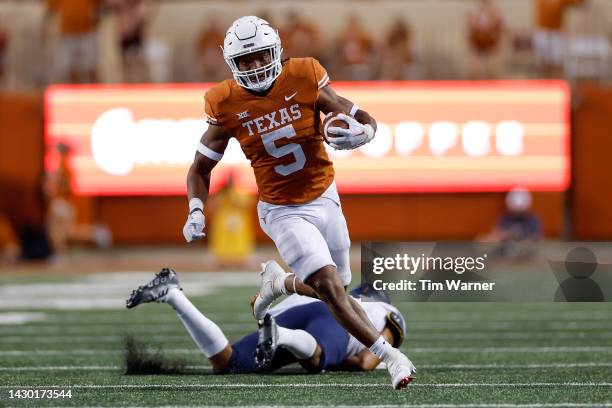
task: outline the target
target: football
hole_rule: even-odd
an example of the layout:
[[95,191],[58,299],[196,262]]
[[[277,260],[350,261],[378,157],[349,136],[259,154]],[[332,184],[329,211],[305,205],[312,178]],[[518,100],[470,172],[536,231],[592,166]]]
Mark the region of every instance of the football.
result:
[[337,115],[344,112],[334,112],[326,117],[323,122],[323,134],[327,143],[329,135],[327,131],[329,127],[338,127],[348,129],[349,125],[343,120],[338,118]]

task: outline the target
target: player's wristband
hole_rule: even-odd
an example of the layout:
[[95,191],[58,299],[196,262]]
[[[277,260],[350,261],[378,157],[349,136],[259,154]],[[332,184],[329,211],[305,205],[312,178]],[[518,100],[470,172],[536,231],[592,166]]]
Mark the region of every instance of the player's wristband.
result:
[[199,210],[203,213],[204,204],[203,204],[202,200],[196,197],[193,198],[189,200],[189,214],[191,215],[194,211]]
[[355,104],[353,104],[349,113],[349,117],[350,116],[354,118],[358,110],[360,110],[359,106],[358,106]]

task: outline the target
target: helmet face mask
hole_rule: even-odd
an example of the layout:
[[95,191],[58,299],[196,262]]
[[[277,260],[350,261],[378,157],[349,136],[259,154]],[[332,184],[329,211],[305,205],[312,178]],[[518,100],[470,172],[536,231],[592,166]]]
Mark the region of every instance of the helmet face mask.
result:
[[401,313],[389,312],[386,316],[386,323],[385,327],[388,328],[392,332],[394,340],[393,343],[393,347],[398,348],[400,347],[404,340],[406,335],[406,326],[405,321]]
[[[255,91],[264,91],[269,88],[280,74],[282,68],[280,61],[280,45],[257,50],[235,57],[228,62],[237,83],[243,87]],[[268,56],[261,59],[268,63],[257,68],[244,70],[240,70],[240,59],[246,55],[258,54],[263,51],[268,51]]]
[[[237,83],[244,88],[257,92],[262,92],[270,88],[282,71],[281,58],[282,50],[278,33],[264,20],[254,16],[246,16],[235,21],[226,33],[223,50],[225,60],[230,68]],[[259,60],[266,62],[262,66],[252,69],[240,70],[241,57],[250,56],[254,54],[261,54]],[[268,50],[268,57],[263,52]]]

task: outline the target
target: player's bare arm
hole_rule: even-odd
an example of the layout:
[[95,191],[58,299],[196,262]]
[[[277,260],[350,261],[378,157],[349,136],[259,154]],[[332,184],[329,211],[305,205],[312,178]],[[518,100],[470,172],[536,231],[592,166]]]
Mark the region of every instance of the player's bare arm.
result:
[[229,137],[221,126],[210,125],[200,140],[194,160],[188,172],[187,178],[188,194],[188,199],[198,198],[205,203],[208,197],[211,170],[217,165],[218,161],[206,154],[201,152],[203,146],[214,153],[221,155],[225,150],[229,141]]
[[334,117],[346,123],[347,127],[338,127],[325,125],[324,132],[326,139],[330,146],[338,150],[351,150],[359,147],[371,141],[374,137],[376,130],[376,122],[369,114],[347,99],[340,96],[329,86],[325,86],[320,90],[316,105],[319,110],[325,113],[336,112],[341,112]]
[[364,125],[369,124],[376,132],[377,124],[374,118],[351,101],[337,94],[331,86],[325,86],[320,90],[318,99],[316,103],[318,109],[325,114],[332,112],[343,112],[350,115],[353,109],[354,111],[353,115],[356,121]]
[[378,365],[380,361],[375,355],[368,350],[366,348],[360,352],[352,356],[346,358],[338,368],[339,371],[363,371],[365,372],[374,370]]
[[208,198],[211,172],[221,158],[227,146],[229,140],[228,136],[222,127],[211,124],[202,137],[198,145],[194,160],[188,172],[187,181],[189,204],[189,214],[185,225],[182,231],[187,242],[191,242],[204,236],[204,204]]

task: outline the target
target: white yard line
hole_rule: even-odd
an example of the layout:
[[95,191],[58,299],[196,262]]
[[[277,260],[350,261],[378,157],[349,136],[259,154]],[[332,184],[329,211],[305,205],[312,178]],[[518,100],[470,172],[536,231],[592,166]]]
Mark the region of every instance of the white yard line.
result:
[[[125,332],[152,333],[175,333],[178,331],[184,332],[183,327],[177,317],[172,324],[159,325],[153,321],[148,324],[139,324],[135,325],[131,324],[100,325],[93,323],[85,325],[41,324],[34,326],[26,326],[0,327],[0,336],[7,334],[12,335],[27,334],[38,335],[70,333],[81,334],[84,332],[93,333],[107,333],[114,328],[118,328]],[[257,329],[254,321],[247,323],[231,323],[223,324],[223,330],[228,332],[235,331],[239,331],[244,332]]]
[[[528,364],[524,365],[518,364],[445,364],[419,365],[418,368],[423,370],[432,369],[447,369],[451,370],[455,369],[459,370],[468,369],[529,369],[552,368],[578,368],[601,367],[612,367],[612,362],[608,363],[560,363],[538,364]],[[86,371],[119,370],[124,368],[122,366],[114,365],[101,366],[91,365],[75,365],[71,366],[30,366],[8,367],[0,367],[0,371]],[[189,370],[210,369],[211,365],[189,365],[184,367]],[[376,368],[385,369],[384,364]]]
[[472,353],[513,353],[517,352],[522,353],[575,352],[612,352],[612,347],[598,346],[583,346],[573,347],[569,346],[549,347],[522,347],[517,347],[426,347],[406,348],[407,351],[413,353],[436,353],[440,352],[455,353],[463,353],[467,352]]
[[500,340],[523,340],[546,339],[554,338],[557,339],[589,339],[612,338],[612,331],[601,331],[597,330],[589,331],[546,330],[526,330],[522,331],[480,331],[458,332],[443,333],[437,332],[421,332],[409,334],[408,340],[444,341],[453,340],[487,340],[491,339]]
[[[571,408],[575,407],[580,408],[607,408],[612,407],[612,403],[577,403],[570,402],[566,403],[541,403],[519,404],[506,403],[478,404],[412,404],[390,405],[359,405],[360,408],[548,408],[567,407]],[[169,405],[165,406],[155,406],[158,408],[198,408],[202,407],[211,408],[228,408],[228,406],[202,406],[192,405],[188,406],[180,405]],[[241,408],[295,408],[295,406],[277,405],[240,405]],[[300,408],[330,408],[332,405],[299,405]],[[342,405],[333,405],[336,408],[353,408],[356,406]],[[96,406],[83,406],[79,408],[110,408],[107,406],[102,407]],[[140,408],[146,406],[121,406],[121,408]]]
[[0,367],[0,372],[5,371],[9,372],[14,371],[20,372],[18,371],[94,371],[113,370],[117,370],[123,368],[119,366],[24,366],[22,367]]
[[511,321],[472,321],[463,319],[462,321],[450,322],[439,321],[423,322],[411,322],[411,326],[413,330],[419,331],[441,329],[445,330],[452,329],[480,329],[502,330],[505,329],[519,329],[526,325],[530,325],[540,329],[545,328],[561,330],[565,328],[566,330],[604,329],[612,329],[612,322],[603,320],[593,321],[556,321],[552,320],[528,321],[515,320]]
[[[266,383],[235,383],[213,384],[76,384],[33,386],[34,385],[0,385],[0,388],[5,389],[9,388],[14,389],[53,389],[57,388],[90,389],[176,389],[182,388],[197,389],[222,388],[285,388],[292,387],[315,388],[332,388],[336,387],[359,388],[390,387],[390,383],[367,383],[363,384],[349,383],[310,383],[288,383],[284,384]],[[498,387],[503,388],[523,388],[546,387],[612,387],[612,382],[541,382],[537,383],[532,383],[412,383],[410,387],[458,388]]]
[[547,363],[543,364],[441,364],[419,365],[418,369],[529,369],[552,368],[577,368],[600,367],[612,367],[612,363]]
[[[35,336],[0,336],[0,344],[5,343],[17,343],[21,344],[36,343],[41,343],[45,344],[54,343],[65,343],[69,344],[80,343],[120,343],[125,339],[126,335],[101,335],[91,334],[89,335],[67,336],[51,336],[47,335]],[[146,342],[155,341],[192,341],[188,334],[186,333],[179,335],[162,335],[142,336],[141,340]]]
[[5,313],[0,313],[0,325],[21,325],[32,322],[41,321],[45,320],[47,316],[45,313],[29,312],[19,313],[21,312],[9,312]]
[[[540,319],[531,318],[501,319],[478,317],[474,317],[469,313],[464,316],[459,316],[455,319],[425,319],[421,318],[417,319],[410,319],[411,325],[444,325],[448,326],[485,324],[517,324],[515,323],[536,325],[543,322],[551,324],[556,323],[581,323],[610,325],[610,313],[600,318],[593,318],[587,315],[582,318],[559,318],[555,315],[544,316]],[[128,322],[138,323],[141,321],[131,317],[128,311],[121,313],[118,311],[107,311],[99,312],[93,311],[87,313],[87,316],[74,316],[50,315],[47,321],[56,323],[77,324],[83,324],[91,323],[93,317],[96,323],[103,324],[110,324]],[[226,321],[253,321],[252,315],[246,313],[239,314],[220,311],[216,309],[211,310],[204,307],[202,311],[209,318],[213,320]],[[155,322],[168,322],[175,321],[176,317],[171,314],[167,314],[159,317]],[[168,307],[167,311],[172,311]]]

